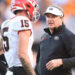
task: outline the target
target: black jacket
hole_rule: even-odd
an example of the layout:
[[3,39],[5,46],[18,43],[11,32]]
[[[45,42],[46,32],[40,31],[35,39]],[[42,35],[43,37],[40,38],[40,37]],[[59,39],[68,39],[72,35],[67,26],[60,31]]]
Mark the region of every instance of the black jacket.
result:
[[7,70],[7,64],[3,53],[1,56],[0,54],[0,73],[1,75],[5,75],[5,74]]
[[[36,72],[40,75],[72,75],[71,72],[71,68],[75,66],[75,35],[70,31],[63,25],[62,26],[58,27],[60,28],[54,29],[54,33],[52,34],[50,33],[48,28],[46,29],[45,30],[45,34],[42,36],[40,44],[40,49],[37,57],[37,61]],[[59,59],[59,58],[63,59],[63,65],[59,67],[52,70],[53,71],[48,71],[46,68],[46,63],[51,60],[54,59]]]

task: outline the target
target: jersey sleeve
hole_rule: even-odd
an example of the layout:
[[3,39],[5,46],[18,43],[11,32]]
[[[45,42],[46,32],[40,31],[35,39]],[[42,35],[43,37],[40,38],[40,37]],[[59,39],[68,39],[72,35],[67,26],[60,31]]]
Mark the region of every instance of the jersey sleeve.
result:
[[29,20],[29,19],[22,17],[24,18],[17,19],[17,21],[15,21],[13,28],[13,30],[19,31],[31,29],[32,28],[31,23]]
[[5,26],[6,28],[6,24],[10,21],[8,20],[4,21],[1,25],[1,31]]

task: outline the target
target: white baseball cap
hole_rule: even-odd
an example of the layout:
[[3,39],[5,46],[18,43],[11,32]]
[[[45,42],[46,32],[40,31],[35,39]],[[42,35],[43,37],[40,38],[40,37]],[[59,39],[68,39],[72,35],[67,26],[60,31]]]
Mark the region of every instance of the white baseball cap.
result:
[[61,8],[57,6],[49,6],[45,12],[44,11],[44,15],[50,14],[49,13],[57,16],[64,17],[64,13],[62,9],[63,8]]

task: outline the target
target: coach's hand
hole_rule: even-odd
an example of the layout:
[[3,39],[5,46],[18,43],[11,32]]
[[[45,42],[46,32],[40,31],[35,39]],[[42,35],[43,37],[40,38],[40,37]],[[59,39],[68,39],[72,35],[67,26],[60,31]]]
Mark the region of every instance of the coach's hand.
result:
[[62,59],[55,59],[50,61],[46,64],[46,68],[49,70],[53,70],[53,69],[58,67],[62,65],[63,64]]

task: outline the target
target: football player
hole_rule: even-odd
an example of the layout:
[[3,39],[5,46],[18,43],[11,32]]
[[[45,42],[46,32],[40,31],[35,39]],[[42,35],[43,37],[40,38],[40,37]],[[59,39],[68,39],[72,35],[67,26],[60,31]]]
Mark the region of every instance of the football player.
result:
[[32,56],[33,58],[31,49],[33,42],[33,35],[31,21],[36,20],[39,18],[38,5],[35,0],[13,0],[11,3],[11,10],[15,15],[16,16],[12,18],[8,20],[7,20],[4,22],[3,23],[1,27],[3,40],[4,53],[6,60],[8,64],[9,70],[13,72],[13,75],[35,75],[35,73],[33,69],[31,64],[32,62]]

